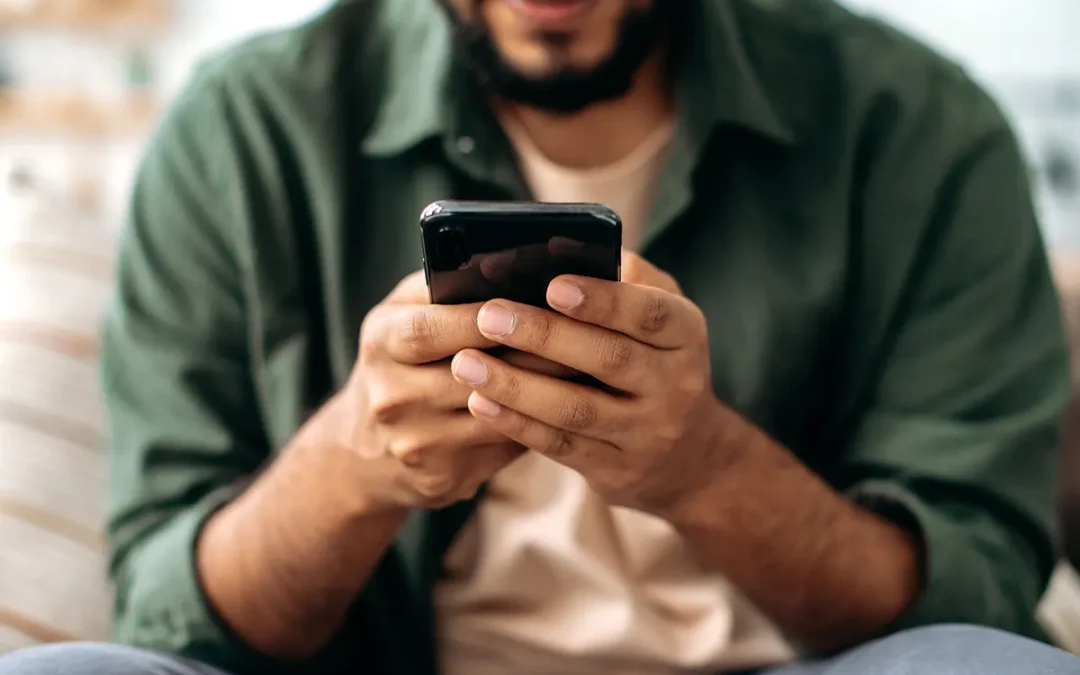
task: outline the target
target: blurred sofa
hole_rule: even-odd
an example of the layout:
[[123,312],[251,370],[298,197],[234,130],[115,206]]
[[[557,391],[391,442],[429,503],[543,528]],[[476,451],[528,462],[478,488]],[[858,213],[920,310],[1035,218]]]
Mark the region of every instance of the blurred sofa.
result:
[[110,285],[115,237],[87,216],[42,194],[39,185],[5,185],[0,201],[0,653],[31,644],[76,639],[106,639],[112,598],[105,577],[105,542],[101,525],[104,519],[106,448],[102,406],[97,373],[97,333]]
[[[37,643],[76,640],[102,640],[108,638],[111,601],[106,575],[105,541],[101,529],[105,508],[105,434],[97,373],[97,332],[109,291],[115,238],[92,220],[67,211],[60,213],[30,195],[7,205],[8,212],[0,213],[0,654]],[[1080,654],[1080,580],[1069,567],[1062,565],[1039,614],[1057,643]],[[1080,352],[1080,257],[1060,256],[1054,261],[1067,313],[1075,329],[1075,351]]]

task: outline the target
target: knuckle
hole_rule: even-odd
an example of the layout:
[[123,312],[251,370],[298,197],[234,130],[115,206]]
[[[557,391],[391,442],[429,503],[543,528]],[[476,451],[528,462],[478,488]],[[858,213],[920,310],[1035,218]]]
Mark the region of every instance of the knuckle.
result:
[[546,313],[537,313],[537,316],[529,322],[532,327],[530,335],[531,346],[538,350],[542,350],[549,346],[554,341],[557,331],[557,324],[553,316]]
[[623,371],[631,362],[634,356],[634,349],[632,344],[627,338],[609,332],[599,339],[596,347],[598,364],[601,370],[606,373],[615,373]]
[[518,401],[521,396],[522,384],[518,375],[512,372],[504,372],[498,380],[496,388],[498,401],[504,404],[512,404]]
[[407,353],[414,355],[427,353],[431,350],[443,330],[439,322],[428,307],[416,307],[402,324],[399,336],[403,347]]
[[400,421],[407,411],[408,403],[400,397],[387,393],[380,393],[372,396],[369,404],[371,416],[378,425],[387,426],[393,425]]
[[414,451],[403,454],[398,460],[404,465],[410,468],[420,468],[425,462],[425,458],[422,451]]
[[421,466],[424,462],[428,450],[425,444],[412,439],[402,439],[391,442],[388,447],[390,453],[399,461],[405,465],[413,468]]
[[358,360],[364,363],[369,362],[377,356],[381,350],[381,346],[378,341],[372,336],[362,334],[359,342],[358,351]]
[[696,372],[691,372],[686,375],[675,380],[675,387],[678,397],[682,401],[693,400],[707,393],[710,387],[708,379],[701,374]]
[[596,423],[598,416],[596,407],[588,399],[581,397],[576,397],[567,402],[563,407],[559,415],[561,426],[574,430],[583,430],[591,427]]
[[634,426],[639,429],[647,429],[648,444],[655,450],[662,451],[666,445],[675,441],[680,437],[685,415],[683,402],[674,400],[670,397],[655,400],[646,406],[638,408],[636,417],[638,424]]
[[526,437],[532,434],[534,423],[532,419],[524,415],[511,415],[508,425],[510,434],[519,437]]
[[564,458],[573,454],[575,447],[574,437],[571,433],[564,430],[555,429],[551,433],[544,452],[545,454],[554,458]]
[[646,295],[645,301],[640,309],[637,324],[638,328],[646,334],[661,332],[669,323],[671,316],[671,310],[670,301],[659,293],[651,292]]
[[632,493],[642,484],[642,477],[638,471],[624,467],[619,470],[608,471],[605,475],[604,485],[614,494],[624,495]]
[[606,325],[615,321],[619,314],[620,310],[619,293],[612,292],[608,292],[606,296],[598,309],[598,318],[599,322]]
[[371,360],[382,352],[384,333],[382,329],[382,320],[377,307],[365,317],[361,325],[358,343],[358,359],[363,363]]
[[658,450],[663,450],[673,445],[678,441],[682,434],[682,424],[672,421],[665,423],[655,425],[653,434],[655,438],[659,443]]

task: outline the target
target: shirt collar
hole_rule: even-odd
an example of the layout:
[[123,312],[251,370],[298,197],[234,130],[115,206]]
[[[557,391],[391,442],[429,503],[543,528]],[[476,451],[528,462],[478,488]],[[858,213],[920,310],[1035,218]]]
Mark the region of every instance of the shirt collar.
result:
[[[393,156],[430,139],[438,136],[451,143],[461,135],[461,123],[487,116],[487,105],[475,86],[470,86],[453,62],[449,22],[433,0],[395,0],[383,4],[382,27],[388,37],[388,74],[377,116],[362,143],[362,153],[373,156]],[[695,7],[679,66],[680,122],[695,140],[703,142],[716,127],[728,126],[756,133],[781,145],[794,145],[797,135],[779,113],[755,69],[738,16],[731,0],[660,0],[689,2]]]
[[691,18],[678,71],[678,86],[682,90],[681,115],[696,118],[687,120],[691,125],[699,124],[701,133],[707,133],[719,126],[732,127],[755,133],[782,145],[793,145],[797,140],[794,131],[782,117],[751,58],[747,41],[748,37],[732,0],[698,0],[695,4],[698,15]]
[[[450,86],[453,71],[450,29],[446,18],[433,0],[390,0],[382,4],[383,12],[378,20],[380,27],[374,33],[385,40],[385,80],[381,88],[369,89],[359,93],[363,97],[382,96],[377,114],[368,133],[362,142],[361,151],[374,156],[388,156],[398,154],[429,138],[443,134],[447,131],[449,104],[453,93]],[[358,54],[356,58],[370,58],[366,54]]]

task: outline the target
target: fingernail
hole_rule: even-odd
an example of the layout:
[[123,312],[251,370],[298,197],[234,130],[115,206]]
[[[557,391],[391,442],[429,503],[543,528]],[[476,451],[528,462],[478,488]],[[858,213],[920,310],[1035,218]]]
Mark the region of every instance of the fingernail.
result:
[[459,355],[453,362],[452,367],[452,371],[455,376],[471,385],[481,385],[488,379],[488,370],[486,364],[472,356],[466,355]]
[[474,392],[470,397],[469,404],[470,410],[481,417],[492,418],[498,416],[502,409],[501,405],[485,397]]
[[576,285],[564,280],[559,280],[552,283],[549,287],[547,295],[547,299],[552,306],[559,309],[568,310],[572,310],[578,307],[584,302],[585,298],[583,291]]
[[509,309],[497,304],[489,304],[482,308],[478,317],[478,326],[483,334],[501,337],[506,336],[514,331],[516,324],[516,317]]

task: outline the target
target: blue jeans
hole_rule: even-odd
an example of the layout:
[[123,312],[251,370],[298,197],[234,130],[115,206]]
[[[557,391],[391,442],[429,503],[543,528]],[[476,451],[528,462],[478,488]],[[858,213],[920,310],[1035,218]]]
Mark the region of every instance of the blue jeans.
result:
[[[826,662],[771,669],[760,675],[1080,675],[1080,660],[1056,648],[991,629],[963,626],[939,626],[909,631],[865,645]],[[0,658],[0,675],[227,675],[213,668],[173,657],[120,646],[75,644],[49,646],[25,650]]]

